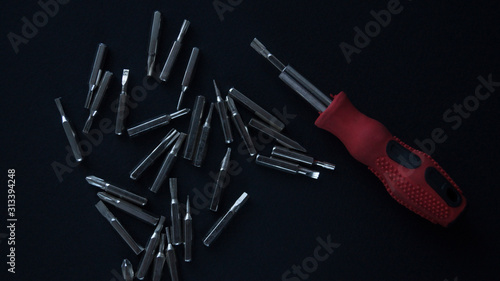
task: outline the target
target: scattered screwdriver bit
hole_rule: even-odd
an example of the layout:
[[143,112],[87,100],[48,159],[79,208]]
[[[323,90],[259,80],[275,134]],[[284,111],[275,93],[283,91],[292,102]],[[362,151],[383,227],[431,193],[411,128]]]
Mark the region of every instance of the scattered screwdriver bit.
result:
[[203,126],[202,127],[195,155],[193,162],[193,165],[197,167],[201,167],[202,164],[206,155],[208,145],[207,144],[208,138],[210,131],[211,127],[210,123],[211,123],[214,105],[215,104],[211,102],[209,111],[207,117]]
[[112,76],[112,72],[106,71],[98,89],[97,93],[94,99],[90,108],[90,113],[88,118],[85,124],[83,131],[86,135],[88,133],[92,125],[93,120],[97,113],[104,96],[109,84],[109,82]]
[[177,110],[179,110],[181,106],[183,99],[184,95],[188,88],[195,71],[195,69],[199,53],[199,49],[195,47],[192,50],[184,76],[182,82],[181,86],[182,86],[177,106]]
[[180,209],[179,202],[177,196],[177,178],[170,178],[169,180],[171,199],[170,209],[172,226],[172,243],[175,245],[180,245],[182,242],[182,230]]
[[192,259],[192,241],[193,237],[192,220],[190,205],[189,195],[187,196],[186,207],[186,214],[184,218],[184,247],[185,261],[189,263]]
[[145,249],[137,244],[137,243],[124,228],[118,220],[109,210],[102,201],[99,201],[95,206],[101,214],[103,216],[104,216],[116,231],[129,246],[134,252],[137,255]]
[[186,133],[181,133],[178,138],[171,150],[167,155],[157,175],[153,184],[150,188],[150,192],[157,193],[163,183],[168,176],[174,164],[177,157],[178,152],[180,149],[186,137]]
[[244,142],[251,157],[256,156],[256,152],[257,153],[252,140],[249,134],[247,127],[245,126],[239,113],[232,98],[228,96],[226,98],[226,102],[231,113],[231,117],[236,128]]
[[309,166],[318,166],[327,169],[331,170],[335,170],[335,165],[330,163],[316,160],[312,157],[298,152],[292,151],[284,147],[280,146],[274,146],[271,155],[279,157],[289,161],[295,162]]
[[117,135],[121,135],[124,129],[124,120],[125,120],[128,108],[127,107],[127,90],[129,73],[129,69],[125,69],[123,70],[122,79],[122,84],[121,93],[119,97],[119,101],[118,105],[116,122],[115,133]]
[[97,194],[100,199],[107,203],[112,205],[128,214],[137,218],[143,221],[152,225],[156,225],[159,219],[151,214],[150,214],[141,208],[126,201],[120,199],[109,194],[105,192],[98,192]]
[[166,253],[167,263],[169,268],[171,279],[173,281],[177,281],[179,280],[177,268],[177,261],[174,248],[172,244],[171,233],[170,227],[166,227],[166,234],[168,243]]
[[293,174],[301,174],[309,177],[315,179],[319,179],[320,172],[311,170],[300,166],[297,164],[282,160],[274,158],[270,158],[262,155],[257,155],[256,159],[256,163],[263,166],[271,168],[288,173]]
[[124,199],[130,202],[138,205],[143,206],[147,203],[147,199],[143,197],[106,182],[102,179],[92,175],[86,177],[86,181],[90,184],[98,187],[108,193],[116,196],[122,199]]
[[196,99],[191,116],[190,125],[189,124],[188,134],[183,157],[188,160],[192,160],[196,147],[199,131],[201,120],[203,113],[205,102],[205,97],[200,95],[195,98]]
[[228,144],[233,142],[233,139],[227,113],[226,103],[225,102],[222,98],[220,91],[214,79],[213,82],[217,99],[216,106],[220,119],[225,139],[225,142]]
[[102,73],[102,64],[103,64],[106,52],[106,45],[102,43],[100,43],[97,50],[92,69],[91,74],[89,81],[89,89],[85,103],[84,107],[87,109],[89,108],[92,102],[94,92],[98,86],[100,78],[100,74]]
[[160,241],[160,234],[164,223],[166,218],[162,215],[155,229],[146,246],[144,255],[141,260],[137,271],[136,278],[140,280],[144,279],[153,260],[155,255],[154,255]]
[[229,222],[239,210],[246,202],[248,199],[248,193],[244,192],[236,201],[227,213],[218,220],[212,227],[208,232],[203,240],[203,244],[208,247],[212,244],[221,233],[224,228],[226,227]]
[[282,145],[287,147],[293,149],[304,152],[306,152],[306,149],[304,148],[299,144],[295,141],[287,137],[281,133],[267,126],[261,122],[255,119],[251,119],[248,125],[273,138]]
[[160,281],[162,276],[162,273],[166,258],[165,253],[165,245],[166,235],[161,233],[161,237],[158,249],[158,252],[155,258],[154,263],[153,275],[152,280],[155,281]]
[[180,117],[189,113],[191,109],[185,108],[170,114],[166,114],[150,119],[128,129],[127,131],[130,137],[134,137],[144,133],[160,127],[168,125],[172,119]]
[[155,11],[153,16],[153,20],[151,30],[149,45],[148,53],[147,66],[147,76],[151,77],[153,74],[157,51],[158,45],[158,40],[161,23],[161,14],[159,11]]
[[214,211],[215,213],[218,209],[218,206],[220,201],[225,182],[226,182],[227,173],[229,166],[231,150],[231,148],[227,148],[227,151],[221,163],[220,169],[217,178],[215,186],[213,195],[210,206],[210,210]]
[[187,31],[190,24],[189,20],[184,20],[180,31],[176,41],[175,40],[173,44],[169,54],[162,71],[161,71],[160,75],[160,79],[165,82],[167,81],[171,73],[172,69],[182,45],[182,41]]
[[56,98],[55,101],[57,107],[60,113],[63,128],[69,143],[73,154],[77,162],[82,162],[83,158],[78,142],[75,131],[74,131],[72,126],[68,119],[67,118],[64,111],[60,100],[62,98]]
[[131,263],[128,259],[124,259],[121,265],[122,275],[124,281],[132,281],[134,277],[134,271]]
[[174,143],[180,134],[177,130],[172,129],[162,140],[152,151],[152,152],[139,162],[137,166],[130,172],[130,179],[137,180],[147,168],[153,164],[156,159]]

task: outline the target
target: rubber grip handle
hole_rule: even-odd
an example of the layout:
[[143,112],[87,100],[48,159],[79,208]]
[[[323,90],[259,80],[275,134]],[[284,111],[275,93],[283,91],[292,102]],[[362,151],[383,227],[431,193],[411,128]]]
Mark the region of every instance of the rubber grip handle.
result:
[[430,156],[407,145],[390,133],[386,127],[379,122],[359,112],[351,103],[344,92],[339,92],[334,98],[332,102],[328,107],[318,118],[315,122],[316,126],[326,130],[338,137],[346,147],[349,152],[355,159],[364,164],[382,181],[390,195],[398,202],[417,214],[434,223],[447,226],[457,218],[466,206],[466,200],[458,186],[451,178]]

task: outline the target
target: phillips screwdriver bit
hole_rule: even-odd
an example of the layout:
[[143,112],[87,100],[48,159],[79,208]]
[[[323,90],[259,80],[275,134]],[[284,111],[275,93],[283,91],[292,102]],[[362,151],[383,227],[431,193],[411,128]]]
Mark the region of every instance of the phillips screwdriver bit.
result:
[[156,225],[158,221],[158,217],[153,216],[155,215],[150,214],[141,208],[128,202],[121,199],[113,196],[105,192],[98,192],[97,194],[100,199],[105,202],[112,205],[128,214],[137,218],[143,221],[152,225]]
[[130,202],[138,205],[143,206],[147,203],[147,199],[143,197],[106,182],[102,179],[92,175],[86,177],[86,181],[90,184],[98,187],[108,193],[116,196],[122,199],[124,199]]
[[124,259],[121,265],[122,275],[124,281],[133,281],[134,275],[134,271],[131,263],[128,259]]

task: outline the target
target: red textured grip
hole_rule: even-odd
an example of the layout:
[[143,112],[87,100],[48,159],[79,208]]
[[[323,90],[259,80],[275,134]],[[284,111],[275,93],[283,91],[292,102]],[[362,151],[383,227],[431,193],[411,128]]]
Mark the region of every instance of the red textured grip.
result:
[[[391,134],[384,125],[358,111],[349,100],[344,92],[339,92],[326,110],[316,120],[315,125],[332,133],[340,139],[353,157],[368,167],[384,184],[390,195],[401,204],[428,220],[446,227],[456,219],[466,206],[466,200],[463,196],[462,192],[451,178],[430,156],[407,145]],[[454,207],[450,206],[425,180],[425,170],[430,167],[434,167],[458,192],[461,197],[460,205]],[[392,140],[397,142],[419,157],[422,165],[415,169],[406,168],[390,158],[386,151],[387,143]]]

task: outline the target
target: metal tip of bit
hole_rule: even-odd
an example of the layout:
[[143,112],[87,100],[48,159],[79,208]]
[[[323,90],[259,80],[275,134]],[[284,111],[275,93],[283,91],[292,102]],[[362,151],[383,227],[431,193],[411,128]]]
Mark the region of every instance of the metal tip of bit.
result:
[[92,125],[94,117],[94,115],[90,114],[86,122],[82,131],[84,132],[82,133],[88,134]]
[[168,115],[172,118],[173,119],[174,119],[187,114],[192,110],[188,108],[183,108],[185,109],[182,109]]
[[152,76],[153,74],[155,61],[156,59],[156,55],[158,44],[158,39],[159,31],[161,23],[161,14],[159,11],[155,11],[154,13],[151,31],[150,38],[148,54],[147,67],[147,76]]
[[132,281],[134,277],[134,271],[131,263],[128,259],[124,259],[121,265],[122,275],[122,276],[125,281]]
[[98,187],[102,187],[106,184],[104,180],[95,176],[88,176],[85,178],[88,183],[94,186]]
[[180,110],[181,105],[184,98],[184,95],[187,89],[187,87],[185,86],[183,86],[181,92],[179,96],[179,98],[176,109],[179,110]]
[[62,106],[61,101],[61,97],[59,97],[55,99],[54,100],[59,111],[61,116],[64,116],[65,114],[65,113]]
[[269,52],[263,44],[256,38],[255,37],[251,43],[251,47],[271,62],[275,67],[281,71],[285,71],[285,65],[281,62],[273,55]]
[[221,93],[217,85],[215,80],[213,80],[213,83],[215,91],[217,98],[221,98]]
[[182,42],[183,39],[190,25],[190,21],[189,21],[185,19],[183,22],[181,29],[177,38],[177,41]]
[[122,91],[124,91],[125,90],[128,83],[129,71],[129,69],[123,69],[122,80]]
[[327,162],[319,161],[315,160],[317,161],[314,161],[313,165],[321,167],[327,169],[331,170],[335,170],[336,166],[336,165]]
[[304,175],[313,179],[318,179],[320,174],[320,172],[316,171],[309,170],[304,168],[301,168],[299,171],[299,173]]
[[189,195],[187,195],[186,206],[186,214],[190,214],[191,213],[190,208],[190,199]]

